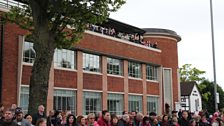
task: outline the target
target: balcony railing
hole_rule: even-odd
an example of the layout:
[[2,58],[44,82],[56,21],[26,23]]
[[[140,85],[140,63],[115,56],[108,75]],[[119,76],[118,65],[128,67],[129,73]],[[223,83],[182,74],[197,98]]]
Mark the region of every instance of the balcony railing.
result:
[[9,9],[14,6],[21,7],[21,9],[24,4],[23,3],[12,0],[0,0],[0,7],[7,9]]
[[88,28],[88,30],[99,33],[105,35],[117,38],[124,40],[125,40],[138,44],[147,46],[153,48],[158,49],[157,44],[157,42],[153,42],[153,43],[149,41],[145,41],[143,38],[143,35],[141,35],[137,33],[129,34],[116,31],[116,29],[112,28],[108,28],[96,25],[90,24],[89,24],[87,28]]

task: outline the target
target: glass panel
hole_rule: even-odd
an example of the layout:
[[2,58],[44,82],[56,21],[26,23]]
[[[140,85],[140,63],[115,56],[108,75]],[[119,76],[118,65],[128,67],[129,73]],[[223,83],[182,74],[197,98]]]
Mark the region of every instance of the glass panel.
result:
[[23,47],[23,62],[32,63],[33,63],[36,56],[36,53],[33,47],[33,43],[29,42],[26,42],[25,40]]
[[83,97],[83,104],[84,102],[83,113],[84,115],[88,115],[90,113],[95,113],[95,114],[100,111],[101,111],[101,93],[95,92],[84,92]]
[[100,57],[97,55],[90,54],[84,53],[83,54],[83,70],[88,71],[96,72],[100,72]]
[[143,112],[142,111],[142,96],[130,95],[129,96],[129,111]]
[[20,98],[20,107],[22,107],[23,112],[26,114],[28,111],[29,97],[29,87],[23,87],[22,85],[21,89]]
[[72,111],[72,113],[76,114],[76,105],[75,107],[76,103],[75,104],[76,100],[76,91],[69,90],[65,90],[55,89],[54,92],[54,110],[68,111]]
[[158,113],[158,104],[159,106],[158,102],[159,100],[158,99],[160,98],[156,97],[148,96],[147,99],[147,111],[148,113],[153,112]]
[[123,62],[120,60],[119,59],[107,58],[107,73],[110,74],[118,75],[122,75],[123,71]]
[[118,115],[122,115],[123,109],[123,95],[121,94],[108,94],[108,109],[110,113],[114,113]]
[[75,51],[71,50],[63,49],[55,49],[54,58],[54,63],[55,67],[60,67],[64,68],[75,69],[76,67],[76,55]]
[[141,64],[133,62],[129,62],[128,65],[128,73],[130,77],[139,78],[141,78]]
[[158,78],[158,74],[157,76],[158,72],[158,67],[153,66],[149,65],[147,65],[146,70],[146,78],[149,80],[157,80]]

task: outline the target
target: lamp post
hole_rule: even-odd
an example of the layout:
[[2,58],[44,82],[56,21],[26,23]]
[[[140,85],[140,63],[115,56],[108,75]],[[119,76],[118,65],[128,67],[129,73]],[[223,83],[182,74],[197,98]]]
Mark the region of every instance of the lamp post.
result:
[[216,75],[216,67],[215,56],[215,52],[214,37],[214,32],[213,17],[213,10],[212,5],[213,7],[212,2],[212,0],[210,0],[210,11],[211,25],[211,31],[212,43],[212,47],[213,61],[213,68],[214,82],[214,90],[215,104],[215,111],[219,110],[218,109],[217,98],[217,90]]

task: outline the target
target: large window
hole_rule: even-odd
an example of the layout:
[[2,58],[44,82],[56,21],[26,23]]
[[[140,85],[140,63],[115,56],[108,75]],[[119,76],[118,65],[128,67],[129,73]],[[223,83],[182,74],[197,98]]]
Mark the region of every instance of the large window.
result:
[[88,71],[96,72],[100,72],[100,56],[91,54],[83,53],[83,70]]
[[157,97],[147,96],[147,111],[148,113],[153,112],[158,113],[158,107],[159,103],[158,105],[158,99],[160,98]]
[[158,67],[153,66],[151,65],[147,65],[146,68],[146,79],[151,80],[158,80],[158,73],[157,70],[158,72]]
[[22,107],[24,113],[27,113],[28,111],[29,97],[29,87],[27,87],[21,86],[20,101],[20,105],[18,106]]
[[84,92],[83,97],[83,102],[84,104],[83,109],[83,113],[84,115],[88,115],[90,113],[96,113],[101,111],[101,93],[95,92]]
[[107,58],[107,73],[110,74],[118,75],[122,75],[123,71],[123,62],[120,60],[119,59]]
[[55,49],[54,58],[54,66],[57,67],[67,68],[71,69],[75,69],[76,67],[76,55],[75,51],[71,50],[63,49]]
[[141,64],[139,63],[133,62],[129,62],[128,65],[128,73],[130,77],[139,78],[141,78]]
[[129,105],[129,111],[143,112],[142,111],[142,96],[133,95],[129,95],[128,101]]
[[108,105],[108,109],[110,113],[113,113],[117,115],[122,115],[123,109],[123,95],[121,94],[115,94],[112,93],[108,94],[108,102],[107,100]]
[[55,89],[54,92],[54,110],[67,111],[69,110],[73,112],[72,113],[76,114],[76,92],[72,90],[65,90]]
[[35,57],[36,57],[36,53],[33,47],[33,43],[29,42],[26,42],[25,40],[23,47],[23,62],[30,63],[34,63]]

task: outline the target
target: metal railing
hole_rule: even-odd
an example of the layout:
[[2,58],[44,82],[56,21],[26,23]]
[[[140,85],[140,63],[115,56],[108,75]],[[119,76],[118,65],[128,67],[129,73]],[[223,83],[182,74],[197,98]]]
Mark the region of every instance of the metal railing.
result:
[[22,7],[24,4],[17,1],[11,0],[0,0],[0,7],[4,8],[5,9],[9,9],[14,6],[16,6],[22,8],[24,7]]

